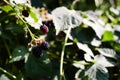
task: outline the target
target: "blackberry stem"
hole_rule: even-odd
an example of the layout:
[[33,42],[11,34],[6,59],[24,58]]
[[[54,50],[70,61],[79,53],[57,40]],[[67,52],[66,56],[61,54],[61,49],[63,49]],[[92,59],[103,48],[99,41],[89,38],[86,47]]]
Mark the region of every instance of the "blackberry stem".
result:
[[3,1],[11,6],[11,9],[12,7],[14,11],[15,10],[17,17],[24,23],[26,27],[29,32],[32,39],[33,41],[35,38],[35,36],[31,31],[28,26],[26,21],[24,20],[23,19],[17,12],[12,5],[13,4],[11,4],[6,0]]
[[35,39],[35,35],[32,33],[27,24],[23,19],[22,17],[21,19],[21,15],[20,17],[17,13],[18,19],[19,17],[25,25],[30,34],[30,35],[33,41]]
[[64,77],[63,65],[64,57],[65,50],[66,44],[68,40],[68,37],[72,28],[72,27],[71,25],[68,29],[65,39],[64,44],[62,48],[61,56],[60,65],[60,80],[63,78],[61,77]]

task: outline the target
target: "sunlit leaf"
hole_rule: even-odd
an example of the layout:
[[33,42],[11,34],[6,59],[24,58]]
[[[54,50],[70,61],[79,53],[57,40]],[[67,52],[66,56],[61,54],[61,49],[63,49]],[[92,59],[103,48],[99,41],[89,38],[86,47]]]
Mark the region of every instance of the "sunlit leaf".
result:
[[90,21],[95,23],[101,25],[101,27],[106,24],[105,23],[101,18],[100,19],[98,15],[100,14],[96,12],[90,10],[91,11],[86,11],[83,13],[87,15],[85,16],[89,16],[87,17],[89,21],[90,19]]
[[114,30],[120,32],[120,26],[118,25],[114,25],[113,28]]
[[[80,69],[76,72],[75,77],[75,79],[78,80],[82,80],[82,78],[84,75],[85,74],[81,72],[83,72],[82,69]],[[81,74],[82,74],[82,75],[81,76]]]
[[37,22],[38,20],[38,18],[37,18],[35,13],[31,11],[30,10],[30,15],[34,20],[34,22]]
[[78,62],[74,62],[73,65],[78,68],[84,69],[86,67],[84,65],[86,64],[85,61],[76,61]]
[[70,10],[65,7],[61,7],[57,8],[52,11],[53,21],[53,22],[55,26],[56,31],[56,35],[61,31],[63,31],[67,29],[71,26],[72,28],[76,27],[80,25],[82,21],[82,18],[80,12],[78,12],[74,10]]
[[92,65],[87,71],[86,69],[85,75],[88,76],[88,80],[110,80],[108,79],[109,77],[108,70],[103,66],[100,64],[96,64]]
[[86,54],[88,53],[84,54],[84,57],[86,61],[92,62],[93,61],[92,57],[88,54]]
[[5,74],[1,74],[3,75],[0,75],[0,80],[10,80]]
[[120,33],[119,29],[118,29],[114,31],[114,36],[115,42],[119,44],[120,42]]
[[[27,3],[27,0],[10,0],[11,5],[12,4],[23,4]],[[16,3],[14,3],[14,2],[15,2]]]
[[[104,32],[104,26],[103,28],[104,24],[97,16],[95,16],[94,12],[86,12],[86,14],[88,17],[89,18],[84,18],[83,21],[83,23],[91,27],[95,32],[97,36],[101,39],[101,37]],[[101,22],[102,22],[102,23],[101,24]]]
[[29,17],[25,17],[25,19],[30,26],[31,24],[31,27],[34,27],[36,29],[40,29],[40,27],[42,24],[42,18],[40,17],[39,10],[35,8],[31,8],[30,15]]
[[103,39],[101,40],[106,41],[114,41],[114,36],[112,32],[110,31],[105,31],[103,35]]
[[84,18],[83,23],[88,25],[91,26],[96,33],[96,34],[100,39],[104,31],[104,28],[97,24],[90,21],[86,19],[85,20]]
[[97,49],[100,53],[101,54],[107,57],[112,57],[110,58],[118,59],[119,57],[113,49],[105,48],[99,48]]
[[86,67],[84,68],[86,69],[79,69],[75,75],[75,78],[78,80],[109,80],[108,77],[109,79],[109,74],[107,69],[105,68],[108,67],[112,67],[116,65],[118,63],[114,62],[113,62],[109,60],[102,55],[96,55],[94,58],[94,60],[90,61],[94,63],[95,64],[90,64],[90,66]]
[[11,6],[8,5],[6,6],[1,7],[2,10],[6,12],[8,12],[12,10],[13,10]]
[[105,67],[112,67],[116,65],[117,63],[118,62],[113,62],[113,61],[108,59],[102,55],[96,55],[95,58],[96,63],[99,64],[100,64]]
[[90,55],[90,56],[94,57],[93,53],[90,48],[89,48],[87,44],[77,43],[78,48],[84,51]]
[[95,59],[92,61],[95,63],[83,70],[81,69],[80,71],[79,69],[75,76],[77,79],[78,80],[84,80],[82,79],[89,80],[102,80],[100,79],[104,80],[108,80],[109,76],[108,71],[105,67],[111,66],[113,64],[110,64],[110,62],[106,60],[104,56],[100,55],[95,56]]
[[98,8],[103,2],[103,0],[95,0],[95,4]]
[[111,12],[118,16],[119,16],[119,12],[120,14],[119,10],[113,7],[111,7],[110,10]]
[[91,40],[91,45],[96,46],[100,46],[101,44],[101,40],[99,40],[99,39],[95,37],[96,38],[93,38],[92,42]]

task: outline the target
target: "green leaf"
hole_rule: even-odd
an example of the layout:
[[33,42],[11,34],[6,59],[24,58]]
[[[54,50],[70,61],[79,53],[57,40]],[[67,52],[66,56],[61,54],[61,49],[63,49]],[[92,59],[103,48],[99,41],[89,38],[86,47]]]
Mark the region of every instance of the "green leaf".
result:
[[117,44],[120,44],[120,30],[119,32],[120,29],[119,28],[115,28],[118,29],[114,31],[115,41]]
[[0,80],[10,80],[5,74],[1,74],[0,76]]
[[8,6],[3,6],[1,9],[6,12],[10,12],[9,11],[13,10],[11,6],[7,5]]
[[89,80],[87,75],[86,77],[85,74],[85,70],[80,69],[76,72],[75,77],[75,79],[78,80]]
[[34,20],[34,22],[38,22],[38,19],[35,13],[31,11],[30,10],[30,15]]
[[105,31],[103,35],[103,36],[102,40],[105,41],[114,41],[114,36],[112,32],[110,31]]
[[51,64],[50,60],[47,55],[47,54],[44,53],[42,57],[40,58],[36,58],[35,56],[31,55],[29,55],[28,59],[25,65],[26,75],[34,80],[37,80],[37,78],[44,78],[46,80],[50,80],[48,78],[50,77],[51,73]]
[[63,31],[67,29],[71,26],[72,26],[72,28],[76,27],[80,25],[82,21],[81,12],[67,9],[66,7],[59,7],[57,8],[52,11],[53,21],[53,22],[55,26],[56,31],[56,35],[61,31]]
[[108,80],[109,76],[108,69],[107,71],[106,67],[113,67],[116,63],[109,60],[102,55],[96,55],[94,58],[92,65],[91,63],[88,65],[86,65],[85,69],[80,69],[76,72],[75,77],[77,80]]
[[[87,53],[85,54],[84,55],[84,59],[89,62],[93,62],[93,60],[91,56]],[[93,57],[94,57],[94,56],[93,55]]]
[[[72,29],[70,35],[69,34],[69,39],[73,40],[74,42],[80,42],[89,43],[94,46],[99,46],[101,43],[100,38],[99,40],[97,36],[96,38],[96,35],[92,28],[91,27],[85,28],[79,27],[75,27],[77,28]],[[88,36],[88,34],[89,34],[89,35]],[[76,41],[74,41],[74,40],[75,40]]]
[[27,54],[27,50],[24,46],[20,46],[16,48],[15,48],[12,53],[12,59],[9,61],[12,62],[19,61],[25,58],[26,52]]
[[23,27],[19,25],[13,24],[8,24],[10,25],[6,25],[6,30],[10,30],[12,33],[17,34],[25,32],[23,31]]
[[94,57],[92,50],[89,48],[87,44],[77,43],[78,48],[84,51],[90,55],[90,56]]
[[103,0],[95,0],[95,3],[96,7],[99,7],[101,4],[102,6]]
[[120,56],[116,54],[116,53],[113,49],[105,48],[99,48],[97,49],[99,53],[100,51],[100,54],[104,55],[104,56],[116,59],[118,59]]
[[114,30],[120,32],[120,26],[118,25],[114,25],[113,28]]
[[95,59],[95,64],[99,64],[105,67],[112,67],[116,65],[118,63],[116,61],[112,62],[114,61],[108,59],[102,55],[96,55],[94,59]]
[[[94,38],[96,38],[96,35],[92,28],[88,27],[88,28],[77,27],[73,29],[72,28],[70,35],[69,34],[69,39],[73,40],[76,39],[77,39],[78,42],[84,42],[88,43],[89,41],[89,43],[93,41]],[[97,38],[96,41],[98,41]],[[97,42],[96,44],[98,44]]]
[[77,68],[85,69],[84,68],[86,67],[84,65],[86,64],[85,61],[76,61],[78,62],[74,62],[73,65]]
[[116,43],[111,45],[113,46],[113,47],[116,52],[120,52],[120,44]]
[[80,69],[79,69],[75,75],[75,78],[78,80],[110,80],[108,79],[109,77],[108,70],[103,66],[100,64],[96,64],[98,63],[91,65],[93,66],[88,67],[85,69],[84,70]]
[[86,11],[86,16],[87,14],[88,18],[85,18],[83,21],[83,23],[91,27],[95,32],[97,36],[97,37],[101,39],[102,34],[103,36],[104,31],[104,27],[103,27],[105,24],[103,21],[98,18],[98,16],[96,16],[95,12],[91,11]]
[[[12,5],[21,4],[26,4],[27,2],[27,0],[10,0],[10,2]],[[14,1],[14,2],[13,3],[13,1]]]
[[88,76],[88,80],[110,80],[108,79],[109,77],[108,70],[103,66],[99,64],[96,64],[92,65],[87,71],[86,69],[85,75]]

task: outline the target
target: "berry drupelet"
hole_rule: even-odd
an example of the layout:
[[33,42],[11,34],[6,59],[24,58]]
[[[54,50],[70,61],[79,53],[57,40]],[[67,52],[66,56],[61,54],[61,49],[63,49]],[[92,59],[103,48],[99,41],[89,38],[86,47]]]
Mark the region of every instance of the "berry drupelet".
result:
[[49,49],[49,45],[48,42],[44,41],[43,43],[42,41],[41,48],[44,50],[48,50]]
[[47,34],[49,31],[48,27],[44,24],[41,26],[40,25],[40,30],[45,34]]
[[32,52],[34,56],[39,57],[41,57],[43,55],[41,46],[36,46],[32,48]]

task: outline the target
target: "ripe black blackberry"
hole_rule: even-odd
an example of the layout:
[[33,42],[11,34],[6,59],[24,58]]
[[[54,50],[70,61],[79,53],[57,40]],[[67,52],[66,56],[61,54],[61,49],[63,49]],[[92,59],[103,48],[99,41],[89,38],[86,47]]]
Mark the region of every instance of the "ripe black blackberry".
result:
[[32,48],[32,52],[34,56],[39,57],[41,57],[43,55],[41,46],[36,46]]
[[44,50],[48,50],[49,49],[49,45],[48,42],[44,41],[43,43],[42,41],[41,48]]
[[28,17],[29,15],[29,14],[28,10],[23,10],[22,13],[23,16]]
[[41,26],[40,25],[40,30],[45,34],[47,34],[49,31],[48,27],[44,24]]
[[49,27],[53,27],[54,25],[52,20],[47,20],[49,21],[42,21],[42,24],[44,24]]

